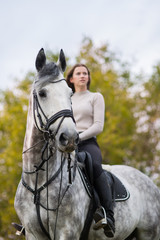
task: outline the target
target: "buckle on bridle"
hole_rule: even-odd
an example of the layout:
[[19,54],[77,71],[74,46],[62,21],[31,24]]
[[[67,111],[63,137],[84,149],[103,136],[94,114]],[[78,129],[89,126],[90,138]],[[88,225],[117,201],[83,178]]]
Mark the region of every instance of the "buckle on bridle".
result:
[[49,130],[44,130],[43,133],[43,137],[46,142],[49,142],[49,139],[54,139],[54,134]]

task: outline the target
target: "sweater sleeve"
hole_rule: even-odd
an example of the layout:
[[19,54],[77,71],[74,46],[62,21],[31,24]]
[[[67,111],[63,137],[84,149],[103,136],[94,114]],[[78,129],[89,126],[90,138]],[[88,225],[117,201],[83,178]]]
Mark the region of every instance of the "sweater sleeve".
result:
[[80,140],[85,140],[90,138],[96,136],[103,131],[104,123],[104,118],[105,106],[104,99],[101,93],[96,93],[93,100],[93,124],[87,129],[81,133],[80,132],[79,138],[80,136]]

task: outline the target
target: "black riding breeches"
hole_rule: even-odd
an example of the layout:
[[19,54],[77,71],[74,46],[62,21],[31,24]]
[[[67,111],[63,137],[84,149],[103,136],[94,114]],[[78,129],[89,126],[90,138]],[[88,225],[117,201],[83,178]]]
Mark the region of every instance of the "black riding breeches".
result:
[[100,149],[95,137],[92,138],[88,139],[80,142],[78,145],[78,150],[79,152],[84,151],[88,152],[91,155],[93,164],[93,171],[94,179],[98,178],[101,174],[103,171],[101,163],[102,165],[102,158]]

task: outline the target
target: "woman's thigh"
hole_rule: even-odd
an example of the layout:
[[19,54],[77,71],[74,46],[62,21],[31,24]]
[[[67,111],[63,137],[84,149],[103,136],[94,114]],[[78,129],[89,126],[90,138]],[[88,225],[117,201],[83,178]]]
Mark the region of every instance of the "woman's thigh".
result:
[[97,178],[102,172],[103,171],[102,167],[101,163],[102,165],[102,158],[100,149],[97,143],[93,141],[89,141],[91,142],[84,142],[84,145],[83,143],[78,146],[78,150],[81,151],[85,151],[90,153],[88,154],[90,154],[92,158],[93,166],[94,177]]

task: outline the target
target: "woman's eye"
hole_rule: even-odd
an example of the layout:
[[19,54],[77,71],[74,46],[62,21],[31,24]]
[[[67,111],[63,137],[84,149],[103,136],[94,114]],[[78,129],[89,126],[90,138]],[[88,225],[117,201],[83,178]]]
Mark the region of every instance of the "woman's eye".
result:
[[47,96],[46,92],[47,91],[43,89],[39,91],[39,96],[43,98],[45,98]]

